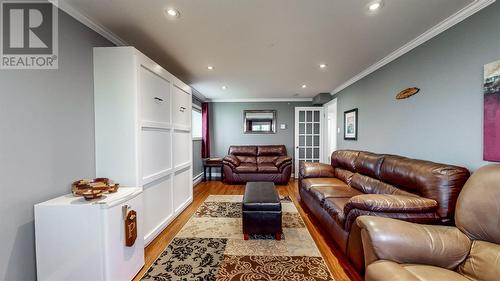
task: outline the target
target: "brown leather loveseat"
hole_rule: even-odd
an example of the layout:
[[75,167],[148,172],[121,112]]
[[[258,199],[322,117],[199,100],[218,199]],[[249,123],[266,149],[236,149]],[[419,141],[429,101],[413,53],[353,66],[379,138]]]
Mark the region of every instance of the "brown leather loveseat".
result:
[[420,225],[393,219],[361,216],[356,222],[361,231],[367,265],[366,274],[366,281],[468,281],[472,280],[491,281],[500,280],[500,165],[491,165],[480,168],[472,175],[465,185],[458,199],[455,216],[456,227],[448,226]]
[[394,155],[375,154],[368,152],[348,150],[340,150],[332,153],[331,160],[331,165],[316,163],[301,163],[299,189],[301,199],[344,253],[348,256],[358,270],[362,271],[364,267],[363,250],[359,228],[353,226],[357,217],[364,215],[395,218],[412,222],[431,224],[451,224],[453,217],[457,198],[462,187],[469,176],[468,170],[464,168],[425,161],[412,159]]
[[262,145],[260,146],[231,146],[227,155],[223,160],[224,183],[232,184],[245,183],[251,181],[267,181],[283,185],[287,184],[290,178],[292,169],[292,159],[287,156],[287,151],[285,145]]

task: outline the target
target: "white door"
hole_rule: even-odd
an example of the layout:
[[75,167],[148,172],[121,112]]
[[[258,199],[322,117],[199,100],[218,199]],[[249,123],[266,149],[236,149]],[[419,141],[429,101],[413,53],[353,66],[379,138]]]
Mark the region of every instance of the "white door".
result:
[[337,125],[337,100],[336,98],[331,101],[327,103],[323,106],[324,112],[324,123],[323,140],[324,138],[323,147],[323,157],[321,161],[326,164],[330,164],[331,153],[337,149],[337,136],[338,132]]
[[294,155],[295,173],[295,177],[298,177],[299,166],[301,161],[312,162],[320,162],[322,157],[322,147],[323,139],[322,141],[323,121],[323,107],[295,107],[295,151]]

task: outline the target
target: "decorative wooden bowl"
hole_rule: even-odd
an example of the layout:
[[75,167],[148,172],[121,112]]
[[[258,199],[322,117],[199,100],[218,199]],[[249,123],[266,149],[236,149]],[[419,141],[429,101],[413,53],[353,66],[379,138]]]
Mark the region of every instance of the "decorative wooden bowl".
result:
[[104,193],[109,192],[107,193],[112,193],[117,191],[119,187],[119,183],[114,183],[107,178],[96,178],[94,179],[86,179],[80,180],[73,182],[72,187],[72,193],[76,196],[81,196],[85,197],[85,199],[89,200],[101,197]]
[[105,193],[101,190],[95,189],[89,189],[81,193],[81,197],[82,195],[86,200],[90,200],[102,197],[103,193]]
[[405,99],[410,97],[416,94],[420,91],[420,89],[415,87],[411,87],[413,88],[408,88],[400,92],[396,97],[396,99],[400,100],[401,99]]

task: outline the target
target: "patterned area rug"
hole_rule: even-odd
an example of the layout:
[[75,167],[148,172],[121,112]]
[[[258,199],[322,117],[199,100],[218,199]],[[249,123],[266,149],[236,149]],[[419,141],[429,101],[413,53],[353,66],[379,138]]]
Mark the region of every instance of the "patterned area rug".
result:
[[272,235],[253,235],[250,240],[243,240],[241,215],[242,203],[242,195],[211,195],[198,209],[192,217],[144,275],[142,280],[152,280],[159,281],[170,280],[231,281],[235,280],[256,281],[276,281],[295,280],[299,281],[333,280],[327,267],[294,204],[286,197],[282,199],[283,221],[283,237],[281,241],[276,241]]

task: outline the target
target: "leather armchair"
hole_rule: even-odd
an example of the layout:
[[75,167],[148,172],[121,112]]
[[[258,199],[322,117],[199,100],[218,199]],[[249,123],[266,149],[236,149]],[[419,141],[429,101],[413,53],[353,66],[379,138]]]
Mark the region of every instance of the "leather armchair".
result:
[[403,281],[464,280],[482,280],[487,281],[500,280],[500,165],[490,165],[481,168],[470,177],[459,196],[455,215],[456,227],[429,225],[422,225],[386,218],[361,216],[355,222],[360,229],[365,257],[367,281],[383,281],[399,280]]
[[283,145],[267,145],[263,146],[231,146],[227,156],[223,158],[223,162],[224,182],[231,184],[245,183],[249,181],[268,181],[277,184],[287,184],[290,178],[292,169],[292,158],[287,155],[286,147]]

